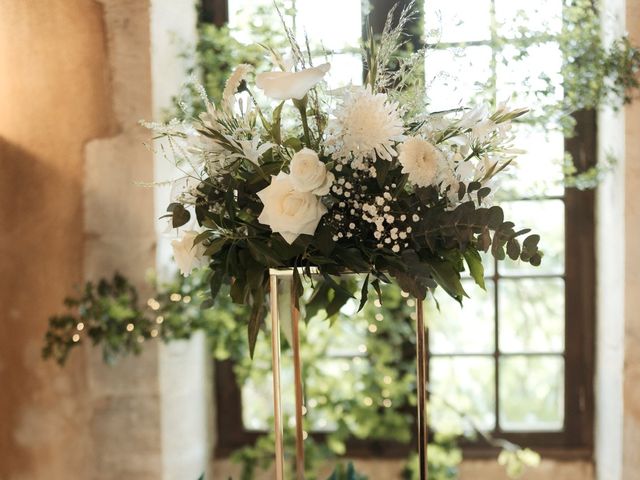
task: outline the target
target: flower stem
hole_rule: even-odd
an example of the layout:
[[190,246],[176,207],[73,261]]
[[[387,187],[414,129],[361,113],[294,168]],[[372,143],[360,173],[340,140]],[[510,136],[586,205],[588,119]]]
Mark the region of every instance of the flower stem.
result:
[[307,147],[311,148],[311,138],[306,110],[307,104],[307,98],[306,94],[304,98],[300,100],[293,99],[294,104],[300,113],[301,118],[302,122],[305,140]]

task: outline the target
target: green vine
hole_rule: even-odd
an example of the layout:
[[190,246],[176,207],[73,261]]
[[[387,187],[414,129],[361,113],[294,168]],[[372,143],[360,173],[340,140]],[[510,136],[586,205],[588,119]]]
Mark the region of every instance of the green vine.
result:
[[[560,129],[566,138],[574,136],[576,123],[574,113],[587,110],[617,109],[637,98],[640,85],[640,49],[630,41],[626,34],[607,42],[602,36],[602,18],[608,14],[600,1],[592,0],[564,0],[562,12],[562,28],[555,34],[547,23],[540,31],[527,28],[528,18],[525,12],[519,12],[517,33],[513,39],[496,38],[491,47],[498,50],[508,44],[519,47],[515,57],[502,58],[503,65],[508,66],[510,62],[525,60],[531,53],[530,47],[552,41],[557,43],[562,58],[561,83],[546,75],[524,79],[524,84],[537,85],[532,90],[545,108],[534,115],[528,117],[532,123],[546,129]],[[565,186],[581,189],[595,188],[604,176],[613,168],[615,161],[609,158],[583,172],[574,165],[573,158],[558,159],[564,162]]]

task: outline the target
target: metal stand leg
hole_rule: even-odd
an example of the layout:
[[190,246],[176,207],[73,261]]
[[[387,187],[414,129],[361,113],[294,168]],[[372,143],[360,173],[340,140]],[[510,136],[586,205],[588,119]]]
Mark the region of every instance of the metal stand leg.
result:
[[422,480],[427,480],[428,476],[427,456],[428,434],[428,423],[426,413],[426,386],[427,366],[426,335],[424,322],[423,301],[419,299],[416,299],[417,312],[416,333],[417,391],[418,402],[417,408],[418,447],[420,478]]
[[295,282],[291,281],[291,309],[292,331],[292,343],[294,371],[295,393],[296,440],[296,480],[304,480],[304,461],[303,402],[302,371],[300,352],[299,321],[300,314],[299,307],[298,298],[295,291]]
[[276,275],[270,274],[270,299],[272,330],[271,337],[272,355],[273,388],[274,410],[275,436],[275,456],[276,480],[284,480],[284,452],[283,427],[281,402],[280,355],[280,324],[278,310],[278,280]]

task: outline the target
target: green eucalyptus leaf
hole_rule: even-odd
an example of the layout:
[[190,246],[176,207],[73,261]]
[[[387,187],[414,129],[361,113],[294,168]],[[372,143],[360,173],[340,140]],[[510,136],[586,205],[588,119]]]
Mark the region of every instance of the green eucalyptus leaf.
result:
[[212,241],[206,248],[204,254],[206,256],[213,256],[219,252],[220,252],[227,242],[227,238],[217,238]]
[[507,243],[507,249],[506,247],[507,254],[513,261],[518,260],[519,256],[520,256],[521,250],[519,242],[514,238],[511,238]]
[[272,137],[275,143],[280,144],[282,143],[281,136],[281,121],[282,109],[285,102],[283,101],[273,110],[271,130]]
[[464,257],[469,268],[470,274],[478,286],[479,286],[484,290],[486,290],[484,275],[484,268],[481,257],[478,251],[472,248],[468,248],[464,253]]
[[248,328],[248,334],[249,352],[252,359],[253,357],[256,343],[262,321],[263,315],[264,289],[258,288],[252,296],[252,302],[253,302],[249,319]]
[[429,263],[435,280],[450,296],[461,302],[463,297],[468,297],[468,296],[463,287],[461,281],[460,273],[448,262],[438,260],[434,260]]
[[368,298],[369,274],[367,274],[363,283],[360,296],[360,301],[359,306],[357,311],[360,312],[364,307],[366,303]]
[[178,228],[184,225],[190,221],[191,215],[184,207],[181,203],[171,203],[166,210],[171,213],[172,221],[172,228]]

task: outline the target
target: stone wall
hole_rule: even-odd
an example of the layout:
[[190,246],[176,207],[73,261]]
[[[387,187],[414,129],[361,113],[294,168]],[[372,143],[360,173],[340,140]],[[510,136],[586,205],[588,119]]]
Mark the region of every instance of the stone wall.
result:
[[[625,247],[624,251],[625,273],[625,330],[624,328],[625,344],[623,400],[624,406],[623,427],[623,480],[636,480],[640,475],[640,316],[640,243],[640,103],[637,102],[625,109],[625,167],[624,171],[625,213]],[[636,44],[640,44],[640,2],[629,0],[626,5],[626,24],[632,41]]]
[[46,2],[0,0],[0,204],[0,306],[0,472],[1,480],[21,480],[89,478],[91,443],[87,388],[86,366],[81,355],[75,355],[64,370],[39,358],[48,315],[61,309],[61,301],[83,277],[83,250],[84,246],[83,205],[84,146],[89,139],[114,133],[116,126],[110,100],[111,90],[103,12],[100,4],[86,0],[53,0]]
[[[138,185],[154,181],[154,156],[150,133],[138,124],[141,119],[153,120],[167,78],[175,78],[176,51],[159,44],[152,53],[152,22],[165,28],[153,31],[159,38],[170,38],[172,26],[185,27],[191,37],[196,28],[193,1],[168,2],[157,0],[53,0],[48,2],[0,0],[0,480],[180,480],[186,474],[195,479],[205,470],[208,457],[206,406],[190,409],[191,416],[181,417],[188,399],[208,398],[203,339],[159,349],[157,344],[146,345],[144,355],[121,360],[114,366],[105,365],[97,348],[74,351],[65,370],[39,357],[49,314],[62,310],[61,299],[85,280],[111,275],[116,269],[131,278],[144,292],[144,275],[155,266],[154,190]],[[154,60],[175,72],[173,77],[158,69]],[[177,418],[193,418],[188,432]],[[158,86],[151,81],[154,68],[160,72]],[[179,449],[170,440],[183,439]]]

